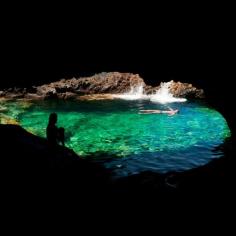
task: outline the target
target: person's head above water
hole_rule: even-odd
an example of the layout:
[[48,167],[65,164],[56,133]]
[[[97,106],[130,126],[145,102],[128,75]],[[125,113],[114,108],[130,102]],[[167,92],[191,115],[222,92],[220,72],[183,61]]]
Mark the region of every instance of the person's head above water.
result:
[[57,122],[57,114],[55,113],[51,113],[49,117],[49,124],[51,124],[55,125]]

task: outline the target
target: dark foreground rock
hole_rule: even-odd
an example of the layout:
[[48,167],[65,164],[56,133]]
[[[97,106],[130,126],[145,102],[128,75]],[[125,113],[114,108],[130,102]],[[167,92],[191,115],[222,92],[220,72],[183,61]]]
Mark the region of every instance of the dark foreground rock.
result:
[[[11,99],[17,99],[24,98],[33,100],[52,99],[62,99],[66,100],[71,99],[78,99],[81,95],[104,94],[120,94],[129,92],[132,89],[143,85],[144,93],[149,94],[155,93],[160,86],[153,87],[145,84],[144,80],[137,74],[127,73],[112,72],[108,73],[101,73],[90,77],[82,78],[63,79],[59,81],[35,87],[27,88],[15,88],[5,89],[4,91],[0,91],[0,97],[3,97]],[[201,98],[205,95],[202,89],[198,89],[191,84],[171,81],[170,90],[174,96],[179,97],[186,97]]]
[[53,148],[49,146],[46,139],[38,137],[28,132],[19,126],[15,125],[0,125],[1,163],[1,173],[4,177],[2,184],[6,192],[11,191],[15,194],[19,194],[19,191],[23,193],[27,193],[32,191],[36,191],[41,194],[49,194],[55,191],[58,194],[62,194],[66,191],[69,195],[78,192],[87,195],[94,192],[98,193],[106,188],[109,181],[109,174],[107,170],[94,163],[83,160],[71,150],[65,147],[59,146]]
[[121,201],[132,201],[140,200],[139,204],[153,201],[157,204],[163,204],[157,200],[162,198],[181,196],[201,197],[214,196],[214,198],[221,196],[226,196],[230,198],[234,195],[235,186],[234,181],[235,173],[234,169],[235,165],[235,149],[230,141],[222,147],[225,153],[225,158],[217,159],[204,166],[195,169],[180,173],[175,173],[161,174],[150,172],[145,172],[116,180],[112,179],[112,173],[108,171],[98,164],[90,161],[83,160],[70,149],[59,146],[53,149],[49,147],[45,139],[32,135],[19,126],[13,125],[0,125],[1,161],[1,172],[4,177],[2,183],[2,189],[4,193],[17,194],[25,194],[35,190],[37,194],[46,195],[52,194],[58,198],[68,198],[75,202],[79,199],[89,197],[95,200],[102,196],[107,201],[118,199]]

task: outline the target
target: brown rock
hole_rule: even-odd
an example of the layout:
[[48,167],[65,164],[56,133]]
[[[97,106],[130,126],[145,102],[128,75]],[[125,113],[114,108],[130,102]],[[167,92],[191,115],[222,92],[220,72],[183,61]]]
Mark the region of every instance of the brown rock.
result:
[[170,86],[170,92],[176,97],[194,98],[203,98],[204,96],[204,91],[201,89],[195,88],[197,87],[192,86],[192,84],[178,82],[170,81],[172,82]]
[[6,96],[4,95],[6,94],[5,91],[0,91],[0,97]]
[[6,124],[19,125],[19,122],[16,120],[8,116],[1,114],[0,115],[0,124]]
[[[24,88],[11,88],[0,92],[0,96],[7,98],[14,99],[25,98],[34,100],[47,99],[77,99],[77,97],[82,95],[105,94],[117,94],[126,93],[130,91],[132,87],[143,85],[145,94],[151,94],[155,93],[161,86],[153,87],[145,84],[143,80],[138,74],[126,73],[113,72],[107,73],[104,72],[99,74],[95,74],[94,76],[82,78],[63,79],[59,81],[48,84],[42,85],[43,86],[32,87],[28,89]],[[190,84],[172,81],[170,86],[170,90],[173,95],[177,97],[185,97],[202,98],[204,94],[203,90],[195,88]]]
[[29,93],[28,93],[23,97],[30,100],[43,100],[44,98],[44,97],[37,94]]
[[77,98],[79,96],[75,93],[70,92],[67,92],[63,93],[58,93],[58,97],[59,99],[68,100],[73,100]]
[[79,96],[78,95],[77,100],[113,100],[114,98],[113,94],[93,94],[89,95],[85,95]]

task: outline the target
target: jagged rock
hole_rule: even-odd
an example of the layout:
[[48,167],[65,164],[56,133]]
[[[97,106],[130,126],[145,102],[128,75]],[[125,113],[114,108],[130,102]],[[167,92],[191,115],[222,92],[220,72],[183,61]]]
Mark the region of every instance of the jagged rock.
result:
[[51,84],[46,85],[38,86],[37,89],[36,93],[41,96],[46,96],[52,94],[56,94],[56,90],[54,86]]
[[21,88],[13,87],[15,88],[10,88],[3,90],[5,91],[0,91],[0,97],[3,97],[11,99],[15,99],[24,98],[25,94],[27,94],[27,89],[25,88]]
[[196,98],[203,98],[204,96],[204,91],[202,89],[198,89],[191,84],[178,82],[171,81],[170,90],[171,93],[176,97],[186,97],[191,98],[189,97]]
[[[137,74],[127,73],[112,72],[108,73],[104,73],[96,74],[94,76],[82,78],[63,79],[59,81],[35,87],[35,86],[28,89],[24,88],[11,88],[1,92],[0,96],[13,99],[26,98],[34,100],[47,99],[78,99],[82,95],[107,94],[120,94],[129,92],[133,88],[142,85],[146,94],[151,94],[156,93],[160,86],[153,87],[145,84],[144,80]],[[198,89],[191,84],[171,81],[170,86],[170,92],[176,97],[183,97],[202,98],[204,94],[202,89]],[[111,98],[110,96],[107,97]]]
[[93,76],[79,79],[73,78],[69,80],[64,79],[57,82],[52,83],[48,85],[44,85],[38,88],[38,93],[45,93],[49,91],[60,93],[71,92],[75,93],[79,95],[84,94],[91,94],[114,93],[124,93],[130,91],[131,87],[133,87],[143,84],[145,84],[142,78],[138,75],[133,74],[129,73],[124,73],[113,72],[109,73],[105,73],[97,74]]
[[30,108],[33,104],[30,100],[26,99],[19,99],[17,103],[21,108],[25,110],[26,109]]

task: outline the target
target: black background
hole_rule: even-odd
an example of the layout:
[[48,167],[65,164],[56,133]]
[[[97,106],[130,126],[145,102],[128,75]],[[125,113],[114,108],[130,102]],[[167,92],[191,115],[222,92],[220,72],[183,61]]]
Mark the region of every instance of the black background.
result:
[[220,6],[188,6],[176,5],[164,6],[132,4],[129,6],[125,4],[100,4],[88,3],[87,6],[70,6],[58,5],[46,6],[38,5],[30,6],[26,4],[8,8],[9,12],[2,17],[1,24],[1,64],[0,68],[1,88],[16,86],[29,86],[57,80],[63,78],[86,76],[105,71],[114,71],[139,73],[148,84],[157,84],[161,81],[167,81],[171,79],[192,83],[196,85],[209,88],[220,87],[221,81],[230,82],[234,77],[234,38],[232,14]]

